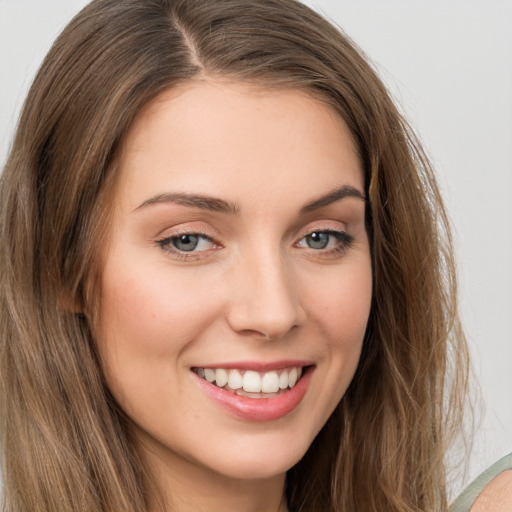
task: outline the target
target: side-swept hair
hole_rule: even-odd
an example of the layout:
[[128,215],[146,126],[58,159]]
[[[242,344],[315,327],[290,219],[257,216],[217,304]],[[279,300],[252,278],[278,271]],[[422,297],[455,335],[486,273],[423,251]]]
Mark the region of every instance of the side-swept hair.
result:
[[98,261],[109,225],[112,192],[116,182],[116,158],[128,129],[141,108],[163,91],[192,80],[220,77],[275,88],[304,90],[332,106],[347,124],[358,147],[365,174],[374,286],[372,306],[360,364],[349,390],[302,460],[287,473],[286,492],[290,510],[297,512],[396,512],[441,511],[446,509],[444,450],[460,425],[468,355],[457,314],[454,266],[447,218],[429,161],[365,57],[346,36],[309,8],[293,0],[93,0],[64,30],[44,61],[28,95],[0,185],[0,400],[4,510],[20,512],[141,512],[146,510],[147,482],[125,418],[104,384],[93,334],[101,269]]

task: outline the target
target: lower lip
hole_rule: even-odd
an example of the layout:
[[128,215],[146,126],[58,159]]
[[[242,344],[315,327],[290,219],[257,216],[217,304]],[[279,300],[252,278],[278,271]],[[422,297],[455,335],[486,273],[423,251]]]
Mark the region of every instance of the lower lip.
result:
[[296,409],[302,400],[306,393],[315,367],[304,368],[304,372],[302,376],[294,387],[273,398],[251,398],[238,395],[230,391],[225,390],[214,385],[194,373],[200,386],[217,404],[230,413],[237,417],[248,421],[259,422],[274,421],[284,417]]

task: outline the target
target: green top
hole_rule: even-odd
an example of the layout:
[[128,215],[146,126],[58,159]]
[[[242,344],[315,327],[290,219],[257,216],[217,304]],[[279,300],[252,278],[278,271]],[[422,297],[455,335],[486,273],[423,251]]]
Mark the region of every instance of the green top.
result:
[[501,473],[512,468],[512,453],[501,459],[485,471],[470,484],[457,499],[450,508],[448,512],[469,512],[470,509],[479,495],[490,482]]

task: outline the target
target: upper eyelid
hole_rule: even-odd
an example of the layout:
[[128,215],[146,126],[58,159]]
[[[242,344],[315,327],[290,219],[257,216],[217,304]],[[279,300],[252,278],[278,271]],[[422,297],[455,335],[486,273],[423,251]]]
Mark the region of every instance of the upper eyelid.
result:
[[[181,229],[164,236],[158,237],[158,241],[170,240],[174,238],[186,235],[190,235],[202,237],[206,238],[215,243],[220,244],[215,237],[210,234],[203,231],[190,229]],[[323,227],[317,226],[301,231],[297,237],[297,241],[299,241],[303,238],[311,234],[316,232],[329,233],[341,233],[348,234],[348,231],[344,228]]]
[[214,238],[209,234],[205,233],[198,230],[181,230],[179,231],[174,232],[167,234],[169,235],[163,235],[158,238],[165,239],[170,239],[186,235],[196,236],[200,237],[204,237],[210,239]]
[[333,233],[340,232],[347,232],[346,228],[323,227],[320,226],[312,228],[304,230],[304,231],[302,236],[306,236],[309,234],[317,232],[329,232]]
[[202,226],[200,227],[189,227],[183,226],[168,227],[162,230],[157,234],[155,238],[159,240],[165,239],[169,239],[185,235],[193,235],[202,236],[210,239],[213,241],[217,241],[218,236],[214,234],[212,229],[209,229]]
[[[321,223],[317,223],[310,225],[303,229],[299,230],[298,235],[297,236],[299,240],[304,237],[312,233],[317,232],[321,232],[344,233],[348,234],[348,230],[347,225],[338,221],[333,221],[337,223],[337,226],[327,225],[322,225]],[[334,222],[332,221],[325,221],[328,222]]]
[[[194,235],[206,237],[216,244],[222,245],[221,240],[225,239],[228,235],[222,230],[212,228],[207,223],[199,222],[200,226],[193,225],[189,225],[188,221],[176,226],[164,228],[155,236],[155,240],[161,241],[170,239],[184,235]],[[312,233],[317,232],[329,232],[350,234],[349,229],[346,223],[335,219],[325,219],[312,222],[301,228],[293,230],[295,234],[289,233],[295,242]],[[195,222],[190,223],[195,225]]]

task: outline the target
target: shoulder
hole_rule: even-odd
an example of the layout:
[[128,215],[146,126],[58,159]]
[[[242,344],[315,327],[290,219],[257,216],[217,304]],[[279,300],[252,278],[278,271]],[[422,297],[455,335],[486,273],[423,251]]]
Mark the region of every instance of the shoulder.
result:
[[499,460],[474,480],[464,491],[450,507],[449,512],[512,512],[512,453]]
[[512,468],[501,473],[492,480],[482,491],[471,508],[469,512],[508,512],[512,511]]

